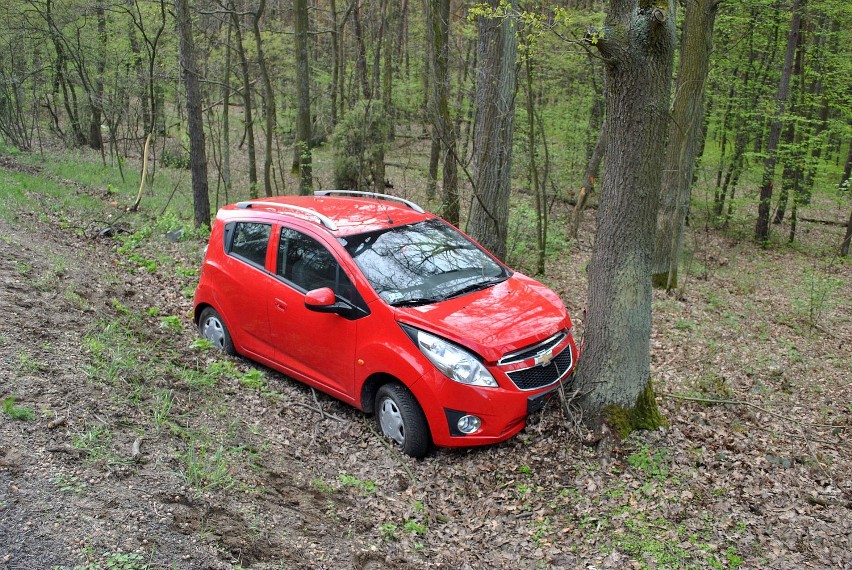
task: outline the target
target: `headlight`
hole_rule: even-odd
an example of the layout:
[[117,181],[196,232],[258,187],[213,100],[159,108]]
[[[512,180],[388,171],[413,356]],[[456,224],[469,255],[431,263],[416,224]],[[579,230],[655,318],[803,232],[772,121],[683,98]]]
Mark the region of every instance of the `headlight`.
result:
[[488,387],[498,387],[497,383],[493,377],[477,358],[469,352],[432,334],[416,330],[416,343],[421,351],[441,372],[454,381],[468,385]]

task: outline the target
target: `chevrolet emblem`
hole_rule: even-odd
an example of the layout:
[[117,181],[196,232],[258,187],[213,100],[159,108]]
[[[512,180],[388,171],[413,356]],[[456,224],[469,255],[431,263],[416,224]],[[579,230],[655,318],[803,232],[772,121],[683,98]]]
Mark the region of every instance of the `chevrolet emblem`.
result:
[[534,360],[534,365],[544,367],[548,366],[551,362],[553,358],[553,353],[552,349],[543,352],[537,355]]

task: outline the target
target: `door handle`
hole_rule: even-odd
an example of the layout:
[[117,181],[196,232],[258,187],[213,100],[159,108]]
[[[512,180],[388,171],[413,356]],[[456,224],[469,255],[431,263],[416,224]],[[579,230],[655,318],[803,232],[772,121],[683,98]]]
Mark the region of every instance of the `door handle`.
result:
[[276,308],[282,311],[286,311],[287,307],[287,305],[283,300],[276,298],[274,300],[274,304]]

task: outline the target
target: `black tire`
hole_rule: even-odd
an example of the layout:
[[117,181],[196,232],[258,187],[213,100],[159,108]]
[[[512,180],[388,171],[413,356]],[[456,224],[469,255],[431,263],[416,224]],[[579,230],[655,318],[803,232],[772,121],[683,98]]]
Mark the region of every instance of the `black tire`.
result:
[[416,399],[410,391],[402,385],[392,383],[381,386],[377,392],[375,402],[375,412],[376,424],[380,433],[400,445],[404,453],[415,458],[421,458],[428,452],[431,441],[429,427],[423,411]]
[[198,322],[198,327],[200,335],[211,342],[217,348],[232,356],[237,354],[230,334],[222,318],[214,308],[208,306],[202,312]]

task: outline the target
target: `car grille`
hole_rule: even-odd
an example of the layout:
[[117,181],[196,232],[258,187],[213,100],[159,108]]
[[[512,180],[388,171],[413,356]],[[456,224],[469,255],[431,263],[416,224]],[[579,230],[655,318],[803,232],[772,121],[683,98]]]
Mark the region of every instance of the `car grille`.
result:
[[509,364],[526,360],[532,358],[549,349],[556,346],[564,340],[566,332],[560,332],[555,335],[539,343],[528,347],[517,352],[507,354],[501,358],[498,364]]
[[[555,356],[547,366],[536,366],[507,373],[509,377],[517,387],[522,390],[531,390],[543,387],[554,383],[564,376],[570,368],[572,364],[572,354],[569,344],[559,354]],[[541,351],[540,347],[536,352]]]

